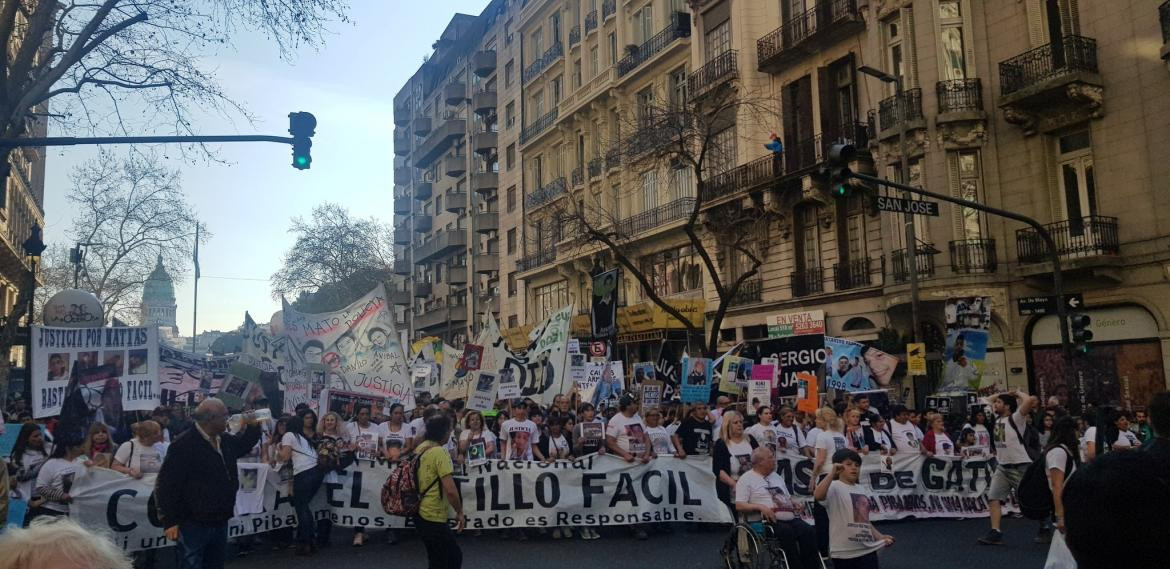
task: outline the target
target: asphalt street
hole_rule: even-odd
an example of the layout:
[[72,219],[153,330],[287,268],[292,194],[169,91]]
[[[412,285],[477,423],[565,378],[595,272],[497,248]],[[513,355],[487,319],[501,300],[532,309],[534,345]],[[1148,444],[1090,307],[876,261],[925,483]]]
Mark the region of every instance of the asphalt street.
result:
[[[613,528],[598,541],[533,539],[522,543],[491,533],[476,537],[469,534],[460,537],[465,569],[512,569],[516,567],[554,567],[565,569],[580,567],[630,568],[719,569],[722,565],[719,549],[725,534],[722,530],[693,533],[681,531],[668,535],[651,536],[647,541],[636,541],[621,528]],[[1024,520],[1005,520],[1005,546],[980,546],[975,540],[987,530],[987,519],[889,522],[878,525],[897,539],[896,545],[881,554],[882,569],[1042,569],[1049,546],[1032,543],[1038,524]],[[291,550],[263,544],[247,557],[231,557],[227,566],[238,569],[293,569],[359,567],[374,569],[383,567],[425,569],[426,561],[423,545],[416,539],[406,536],[396,545],[387,545],[381,533],[373,533],[366,547],[354,548],[349,544],[352,534],[346,527],[334,531],[333,544],[312,557],[296,557]],[[159,553],[158,569],[174,568],[172,549]]]

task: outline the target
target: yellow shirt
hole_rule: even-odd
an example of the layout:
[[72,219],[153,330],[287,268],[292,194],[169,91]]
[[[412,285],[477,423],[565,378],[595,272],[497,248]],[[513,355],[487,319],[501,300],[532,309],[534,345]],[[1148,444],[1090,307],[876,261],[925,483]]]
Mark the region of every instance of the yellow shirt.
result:
[[442,477],[453,474],[453,464],[448,452],[442,447],[428,441],[420,445],[421,458],[419,464],[418,474],[421,499],[419,514],[422,519],[431,522],[443,523],[447,522],[449,505],[441,481]]

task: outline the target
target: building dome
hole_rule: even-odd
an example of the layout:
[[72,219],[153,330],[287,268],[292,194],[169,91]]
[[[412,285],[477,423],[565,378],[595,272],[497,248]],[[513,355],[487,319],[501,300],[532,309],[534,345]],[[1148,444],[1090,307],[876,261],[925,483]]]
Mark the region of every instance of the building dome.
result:
[[153,303],[174,303],[176,299],[174,288],[173,280],[163,265],[161,256],[160,254],[155,267],[144,283],[143,295],[142,300],[144,304]]

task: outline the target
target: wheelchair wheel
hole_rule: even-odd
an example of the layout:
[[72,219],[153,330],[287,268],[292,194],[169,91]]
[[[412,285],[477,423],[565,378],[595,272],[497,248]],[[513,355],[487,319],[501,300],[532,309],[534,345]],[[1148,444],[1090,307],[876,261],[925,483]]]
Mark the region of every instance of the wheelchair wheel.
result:
[[747,525],[736,525],[728,535],[722,548],[722,553],[726,569],[774,569],[773,563],[777,560],[760,536]]

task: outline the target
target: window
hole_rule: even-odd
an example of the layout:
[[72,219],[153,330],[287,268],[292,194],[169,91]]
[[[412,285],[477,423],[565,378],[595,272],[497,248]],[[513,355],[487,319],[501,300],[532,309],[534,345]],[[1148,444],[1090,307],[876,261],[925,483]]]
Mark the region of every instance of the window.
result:
[[543,40],[543,29],[537,29],[532,35],[530,40],[531,52],[531,56],[533,59],[541,57],[544,53]]
[[511,255],[516,253],[516,228],[512,228],[507,231],[506,238],[506,250],[507,254]]
[[695,197],[695,184],[691,169],[684,165],[680,164],[672,168],[672,178],[671,183],[674,193],[674,200],[691,197]]
[[622,213],[621,190],[619,185],[614,185],[611,190],[612,204],[613,209],[612,212],[612,217],[618,219],[622,219]]
[[867,258],[867,246],[864,199],[861,195],[855,195],[846,200],[845,207],[841,208],[845,217],[845,234],[847,248],[844,252],[846,260],[856,262]]
[[504,80],[506,88],[511,86],[513,82],[514,76],[514,60],[509,60],[505,66]]
[[563,76],[558,75],[551,82],[551,92],[552,96],[551,105],[555,105],[560,102],[563,92]]
[[584,79],[581,74],[581,60],[579,59],[573,62],[573,89],[580,89],[584,83]]
[[657,185],[657,174],[656,170],[650,170],[642,173],[641,178],[641,188],[643,196],[643,211],[650,211],[656,208],[658,204]]
[[707,179],[712,175],[721,173],[735,167],[737,156],[735,127],[732,126],[712,136],[708,145],[707,170]]
[[567,282],[563,280],[549,285],[534,288],[532,292],[534,299],[536,316],[538,320],[543,320],[547,318],[554,312],[566,306],[569,302]]
[[508,46],[512,44],[513,39],[513,35],[511,29],[514,21],[510,18],[504,23],[504,29],[505,45]]
[[731,49],[730,26],[730,20],[726,20],[721,23],[708,30],[705,36],[705,45],[707,60],[708,62],[719,56],[725,53]]
[[506,169],[510,171],[514,168],[515,162],[516,150],[515,143],[508,145],[506,149]]
[[510,128],[514,126],[515,122],[515,105],[514,101],[507,103],[505,110],[505,124],[506,128]]
[[517,290],[517,274],[515,271],[508,273],[507,280],[507,288],[509,297],[515,297]]
[[590,78],[596,77],[600,73],[599,62],[599,46],[593,46],[590,51]]
[[640,44],[645,42],[654,36],[653,18],[652,3],[650,3],[634,14],[635,39],[636,43]]
[[[953,196],[982,204],[981,178],[981,166],[977,149],[952,153],[948,155],[948,165],[952,178],[950,182]],[[974,209],[956,206],[956,234],[960,239],[973,240],[981,239],[984,233],[982,212]]]
[[511,213],[515,211],[517,203],[517,190],[516,186],[510,186],[506,191],[506,212]]
[[1080,238],[1093,228],[1085,226],[1085,217],[1097,215],[1097,208],[1095,190],[1094,167],[1089,130],[1085,128],[1059,136],[1057,140],[1058,162],[1058,171],[1057,176],[1065,218],[1069,223],[1069,237]]
[[560,44],[562,36],[561,15],[559,11],[552,13],[549,19],[550,34],[551,36],[550,41],[550,45]]
[[938,6],[940,64],[940,77],[944,80],[952,80],[965,79],[967,75],[967,66],[965,50],[964,23],[960,0],[939,0]]
[[544,116],[544,94],[542,90],[534,93],[532,100],[533,116],[537,118]]
[[610,65],[616,65],[618,58],[618,46],[615,32],[610,32],[608,35],[608,41],[610,61]]
[[821,206],[805,205],[798,208],[796,215],[797,227],[795,252],[797,256],[796,261],[796,270],[808,273],[815,273],[822,265],[820,250],[821,237],[819,221]]
[[651,121],[654,108],[654,97],[652,87],[647,87],[636,94],[636,110],[639,123],[644,126],[648,125]]
[[[897,15],[883,23],[884,32],[884,36],[886,44],[886,58],[887,72],[897,77],[905,78],[904,59],[904,53],[902,25]],[[888,89],[892,91],[895,87],[891,83]]]
[[688,79],[686,67],[683,66],[670,73],[668,82],[669,84],[669,94],[671,107],[677,109],[683,109],[687,100],[687,91]]
[[[702,290],[703,280],[702,275],[701,260],[690,245],[666,250],[643,257],[639,261],[640,268],[658,296],[666,296]],[[648,295],[642,290],[643,299]]]
[[[909,159],[910,174],[908,182],[903,179],[899,162],[887,166],[887,178],[918,187],[923,187],[922,170],[922,157],[914,157]],[[919,222],[914,225],[916,240],[922,243],[929,243],[928,223]],[[900,216],[895,222],[895,241],[899,248],[907,248],[904,230]]]

